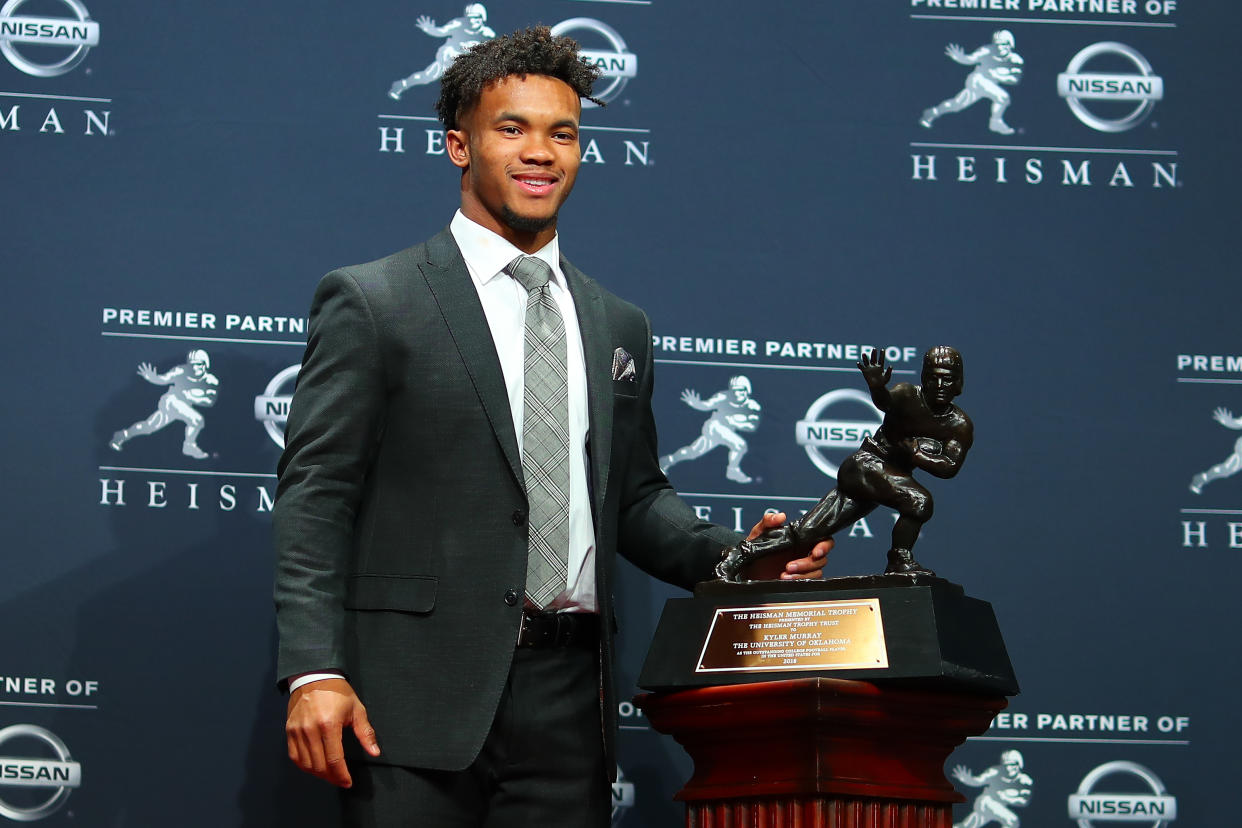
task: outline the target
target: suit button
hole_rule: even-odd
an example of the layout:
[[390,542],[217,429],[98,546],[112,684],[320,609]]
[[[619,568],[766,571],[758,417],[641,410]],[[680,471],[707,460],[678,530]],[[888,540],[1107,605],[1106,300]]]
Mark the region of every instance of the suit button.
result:
[[512,606],[516,606],[520,598],[519,593],[513,589],[507,590],[504,595],[504,600],[507,605]]
[[526,515],[520,510],[515,510],[512,515],[512,521],[515,526],[521,526],[525,523]]

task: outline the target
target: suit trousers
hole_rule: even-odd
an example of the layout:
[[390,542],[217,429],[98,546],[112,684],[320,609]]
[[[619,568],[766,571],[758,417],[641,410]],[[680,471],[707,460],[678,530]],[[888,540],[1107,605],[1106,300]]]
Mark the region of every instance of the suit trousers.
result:
[[[604,760],[599,681],[598,643],[557,647],[517,648],[497,713],[479,756],[463,771],[442,771],[368,763],[351,765],[354,787],[341,793],[343,824],[349,828],[515,828],[532,825],[547,828],[606,828],[610,821],[611,792]],[[377,734],[382,748],[384,734]]]

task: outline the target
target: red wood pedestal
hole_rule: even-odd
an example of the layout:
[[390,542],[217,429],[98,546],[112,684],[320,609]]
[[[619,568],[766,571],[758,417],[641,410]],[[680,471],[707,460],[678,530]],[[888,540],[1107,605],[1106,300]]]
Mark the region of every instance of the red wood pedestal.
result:
[[656,730],[673,736],[691,755],[696,771],[675,798],[687,803],[686,826],[696,828],[951,828],[951,805],[964,799],[945,778],[943,766],[950,753],[968,737],[985,732],[995,714],[1007,705],[1004,697],[941,691],[898,690],[861,681],[811,678],[785,681],[710,687],[641,695],[635,700]]

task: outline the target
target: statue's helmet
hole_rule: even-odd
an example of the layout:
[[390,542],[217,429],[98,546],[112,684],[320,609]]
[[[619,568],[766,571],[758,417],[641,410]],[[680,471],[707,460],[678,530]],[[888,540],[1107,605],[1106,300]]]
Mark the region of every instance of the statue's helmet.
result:
[[752,386],[750,380],[745,376],[740,375],[730,378],[728,387],[732,390],[743,390],[748,395],[752,392]]
[[208,354],[205,350],[197,349],[188,352],[186,359],[188,364],[201,363],[205,369],[210,369],[210,359]]
[[1020,771],[1024,766],[1024,760],[1022,754],[1016,750],[1006,750],[1001,755],[1002,764],[1009,765],[1015,763]]
[[956,349],[949,346],[934,346],[925,353],[923,363],[924,370],[934,367],[948,367],[960,374],[962,370],[962,359],[960,354]]
[[1006,46],[1012,48],[1015,44],[1015,40],[1013,34],[1008,30],[999,30],[993,33],[992,38],[993,43],[998,46]]
[[479,3],[471,3],[466,6],[464,10],[465,16],[471,18],[479,18],[482,22],[486,22],[487,18],[487,12],[485,7]]

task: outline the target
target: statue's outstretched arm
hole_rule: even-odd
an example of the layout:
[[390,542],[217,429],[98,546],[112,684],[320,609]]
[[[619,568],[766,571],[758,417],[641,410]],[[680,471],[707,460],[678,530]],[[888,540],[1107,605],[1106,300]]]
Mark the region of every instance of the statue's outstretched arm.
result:
[[1213,418],[1218,422],[1228,428],[1236,430],[1242,430],[1242,417],[1235,417],[1230,410],[1223,407],[1217,407],[1213,414]]
[[885,365],[884,349],[876,347],[857,364],[867,384],[874,405],[882,412],[887,412],[891,404],[891,396],[887,388],[887,384],[892,375],[892,367]]

